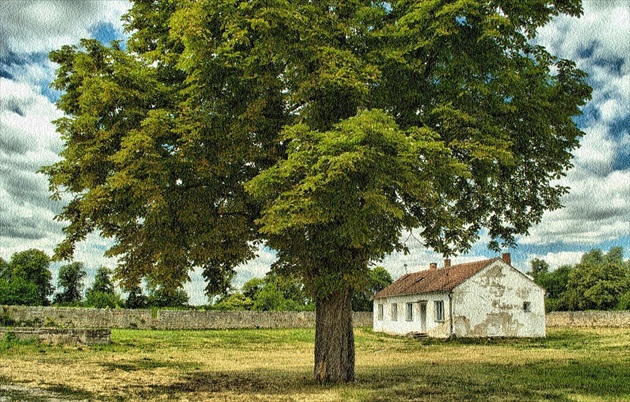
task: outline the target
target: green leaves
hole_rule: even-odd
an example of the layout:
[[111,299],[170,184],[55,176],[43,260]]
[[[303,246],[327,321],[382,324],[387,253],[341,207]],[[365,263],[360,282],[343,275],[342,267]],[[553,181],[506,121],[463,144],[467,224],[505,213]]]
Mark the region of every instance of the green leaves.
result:
[[207,0],[202,1],[138,0],[125,18],[131,36],[125,49],[116,42],[107,47],[94,40],[83,40],[80,47],[66,46],[50,54],[59,67],[54,87],[65,92],[58,105],[67,115],[55,123],[66,144],[59,163],[42,169],[49,177],[54,199],[69,191],[73,198],[58,219],[69,221],[65,239],[56,250],[57,257],[70,258],[74,246],[94,229],[116,241],[106,254],[121,258],[117,276],[129,290],[148,277],[176,289],[193,267],[203,267],[209,294],[225,289],[237,265],[253,257],[253,242],[265,240],[280,253],[280,264],[304,266],[305,277],[342,281],[392,251],[405,249],[399,239],[402,229],[420,228],[426,246],[448,255],[468,249],[486,227],[494,249],[510,244],[541,218],[544,211],[560,207],[560,197],[567,189],[553,184],[571,165],[571,154],[582,134],[571,119],[591,95],[583,73],[571,61],[559,60],[528,40],[557,13],[581,14],[580,1],[394,1],[386,3],[359,0],[295,1],[261,1]]
[[[437,170],[446,176],[455,172],[461,173],[462,166],[449,156],[448,148],[427,130],[412,130],[407,134],[399,128],[392,117],[379,110],[364,111],[334,126],[332,130],[324,132],[310,131],[304,124],[285,129],[284,136],[289,142],[287,158],[265,171],[245,185],[247,191],[266,205],[260,218],[257,222],[273,248],[304,254],[303,259],[326,260],[328,252],[313,256],[312,251],[325,247],[339,258],[343,250],[353,250],[361,265],[382,258],[390,252],[405,248],[400,242],[401,230],[417,227],[423,217],[411,210],[438,196],[432,190],[433,171]],[[319,266],[317,275],[322,275],[328,268]],[[297,242],[304,247],[304,252],[296,251]],[[352,268],[343,268],[351,278]],[[342,260],[344,264],[352,265],[355,261]],[[335,265],[329,268],[337,271],[339,266]]]

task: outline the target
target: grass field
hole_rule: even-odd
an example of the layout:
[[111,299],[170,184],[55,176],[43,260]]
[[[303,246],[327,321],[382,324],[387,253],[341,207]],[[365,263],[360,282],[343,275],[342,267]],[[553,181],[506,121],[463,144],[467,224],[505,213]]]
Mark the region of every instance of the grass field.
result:
[[315,384],[311,378],[314,330],[291,330],[166,331],[112,330],[112,345],[89,347],[52,346],[33,342],[19,342],[8,338],[0,341],[0,401],[63,401],[67,400],[142,401],[176,400],[183,401],[470,401],[630,401],[630,329],[550,329],[547,339],[500,340],[415,340],[378,334],[366,329],[356,329],[357,363],[357,383],[326,387]]

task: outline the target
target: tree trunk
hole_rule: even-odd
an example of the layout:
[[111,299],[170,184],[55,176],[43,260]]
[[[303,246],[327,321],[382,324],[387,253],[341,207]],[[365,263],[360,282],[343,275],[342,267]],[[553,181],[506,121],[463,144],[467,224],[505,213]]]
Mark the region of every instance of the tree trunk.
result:
[[351,290],[349,286],[336,291],[324,298],[316,298],[316,329],[314,374],[315,380],[321,383],[332,383],[351,382],[355,380],[354,366],[355,362],[355,353],[352,317]]

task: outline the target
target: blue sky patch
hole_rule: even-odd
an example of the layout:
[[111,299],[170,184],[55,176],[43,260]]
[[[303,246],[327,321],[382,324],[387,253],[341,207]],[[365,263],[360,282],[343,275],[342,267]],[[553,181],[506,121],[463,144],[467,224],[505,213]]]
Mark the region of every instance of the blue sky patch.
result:
[[590,58],[594,55],[595,51],[598,46],[598,42],[594,40],[593,40],[581,47],[577,50],[577,55],[579,58],[586,59]]
[[0,66],[0,78],[13,79],[13,75],[9,72],[6,70],[4,66]]
[[120,40],[124,39],[121,35],[118,30],[116,30],[111,22],[101,22],[93,26],[90,30],[90,34],[96,39],[102,43],[108,45],[111,41],[116,40]]

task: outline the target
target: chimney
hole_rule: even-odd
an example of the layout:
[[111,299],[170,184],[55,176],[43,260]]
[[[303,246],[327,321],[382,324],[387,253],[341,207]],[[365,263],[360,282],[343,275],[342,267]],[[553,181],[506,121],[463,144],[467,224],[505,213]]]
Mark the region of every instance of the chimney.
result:
[[429,269],[432,270],[436,270],[437,268],[437,263],[430,263]]
[[501,258],[506,264],[511,265],[511,254],[509,253],[503,253]]
[[451,259],[444,259],[444,268],[450,268],[451,266]]

